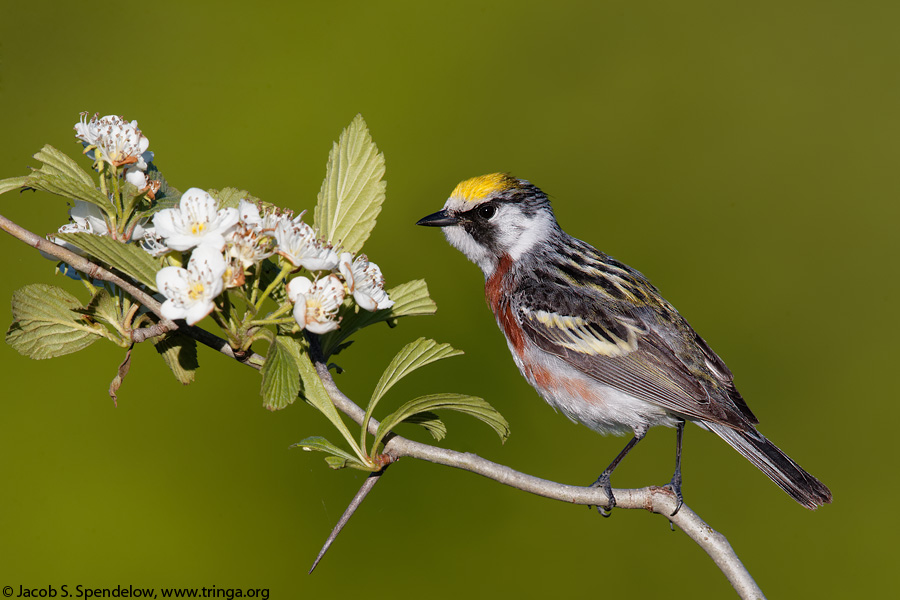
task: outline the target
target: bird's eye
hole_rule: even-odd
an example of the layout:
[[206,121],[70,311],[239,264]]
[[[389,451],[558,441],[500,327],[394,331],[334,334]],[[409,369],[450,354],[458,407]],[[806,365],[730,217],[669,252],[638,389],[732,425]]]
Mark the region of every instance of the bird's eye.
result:
[[477,209],[478,215],[483,219],[487,220],[493,217],[496,212],[496,207],[491,204],[485,204]]

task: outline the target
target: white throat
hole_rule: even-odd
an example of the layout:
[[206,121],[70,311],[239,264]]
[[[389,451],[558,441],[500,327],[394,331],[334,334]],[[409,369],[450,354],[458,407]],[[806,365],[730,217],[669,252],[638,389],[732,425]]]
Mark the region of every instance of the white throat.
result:
[[481,268],[486,278],[490,277],[496,268],[497,262],[497,258],[492,254],[483,246],[479,244],[460,226],[450,226],[441,228],[446,239],[452,246],[461,252],[471,261]]

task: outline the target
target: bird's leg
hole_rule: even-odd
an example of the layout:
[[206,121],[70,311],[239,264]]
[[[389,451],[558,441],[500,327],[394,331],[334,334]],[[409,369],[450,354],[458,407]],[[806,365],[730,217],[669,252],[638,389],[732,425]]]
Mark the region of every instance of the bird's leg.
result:
[[590,487],[599,487],[603,489],[607,496],[608,500],[608,505],[605,510],[603,507],[597,506],[598,512],[605,517],[609,517],[613,508],[615,507],[616,503],[612,490],[610,479],[611,474],[621,461],[636,444],[644,437],[645,433],[635,433],[635,435],[602,473],[600,476]]
[[670,516],[675,516],[683,505],[683,498],[681,490],[682,479],[681,470],[681,463],[682,445],[685,422],[683,419],[678,421],[676,428],[676,467],[671,482],[666,487],[670,488],[674,493],[677,500],[677,504],[675,509]]

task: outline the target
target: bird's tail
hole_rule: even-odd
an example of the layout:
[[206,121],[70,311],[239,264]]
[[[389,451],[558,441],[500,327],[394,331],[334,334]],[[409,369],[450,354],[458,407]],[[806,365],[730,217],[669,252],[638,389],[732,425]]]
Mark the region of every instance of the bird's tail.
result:
[[722,424],[707,422],[703,423],[769,477],[782,489],[799,503],[810,509],[832,502],[832,492],[817,479],[807,472],[755,429],[737,430]]

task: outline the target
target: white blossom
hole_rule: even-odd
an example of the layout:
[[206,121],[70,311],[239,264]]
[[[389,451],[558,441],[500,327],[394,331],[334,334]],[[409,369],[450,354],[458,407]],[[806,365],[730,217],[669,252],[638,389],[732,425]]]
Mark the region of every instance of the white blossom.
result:
[[274,232],[278,224],[283,222],[286,224],[299,223],[306,211],[302,212],[294,218],[293,212],[287,209],[281,209],[271,205],[267,207],[241,199],[239,203],[238,209],[240,216],[240,221],[254,228],[261,233],[274,237]]
[[139,190],[144,190],[147,186],[147,178],[145,173],[136,167],[128,167],[125,172],[125,180],[135,186]]
[[[60,227],[58,233],[89,233],[100,236],[110,235],[110,230],[105,215],[101,209],[94,204],[79,200],[75,200],[68,212],[72,222]],[[129,236],[121,241],[128,241],[142,238],[145,234],[148,219],[141,219],[133,228]]]
[[242,221],[226,235],[226,258],[238,260],[245,270],[271,256],[274,252],[274,242],[272,238],[262,234],[255,228]]
[[294,303],[293,316],[301,328],[316,334],[323,334],[338,328],[337,313],[343,301],[344,295],[344,284],[333,274],[313,282],[306,277],[298,276],[291,280],[287,286],[288,297]]
[[[88,112],[82,112],[80,116],[80,122],[75,124],[74,128],[76,132],[76,138],[80,140],[86,145],[97,146],[99,142],[102,128],[101,121],[96,113],[88,122]],[[104,117],[102,121],[106,121],[110,117]]]
[[[101,209],[94,204],[79,200],[75,200],[68,212],[72,222],[60,227],[58,233],[89,233],[100,236],[110,235],[110,230],[105,215]],[[134,227],[129,237],[122,241],[127,241],[141,238],[145,235],[147,219],[141,219]]]
[[366,255],[360,255],[354,261],[350,253],[345,252],[341,255],[339,267],[348,289],[352,294],[357,304],[365,310],[372,311],[390,308],[394,303],[388,296],[384,289],[384,279],[378,266],[374,263],[369,262]]
[[153,157],[152,153],[148,151],[149,141],[138,128],[136,119],[128,123],[122,116],[110,115],[100,118],[96,114],[88,121],[87,117],[88,113],[84,111],[81,115],[81,121],[75,125],[76,137],[82,141],[87,148],[94,147],[99,150],[102,159],[116,166],[129,165],[134,165],[141,170],[146,170]]
[[235,258],[226,256],[226,269],[223,275],[224,287],[228,289],[243,286],[246,281],[246,274],[241,262],[241,261]]
[[124,176],[126,181],[136,187],[139,193],[145,194],[151,200],[155,199],[156,192],[158,192],[161,186],[161,181],[147,178],[147,175],[136,166],[130,166],[125,171]]
[[[110,230],[105,215],[101,209],[94,204],[80,200],[75,200],[68,212],[71,222],[59,227],[57,232],[62,234],[77,233],[86,233],[99,236],[110,235]],[[144,228],[148,221],[142,218],[133,228],[129,237],[123,241],[135,240],[143,238],[148,230]],[[81,249],[53,235],[48,235],[47,238],[54,243],[80,255],[86,255]],[[51,256],[44,254],[46,258],[54,259]]]
[[199,246],[193,251],[186,269],[172,266],[161,269],[156,276],[157,289],[167,298],[161,308],[162,315],[169,319],[184,319],[190,325],[197,323],[214,309],[214,299],[222,292],[224,285],[223,279],[226,269],[225,260],[220,252],[209,246]]
[[59,228],[59,233],[66,233],[85,232],[97,235],[108,235],[109,229],[105,215],[101,209],[94,204],[80,200],[74,200],[74,205],[67,211],[73,222]]
[[142,249],[154,257],[159,257],[171,251],[171,249],[162,243],[162,239],[158,236],[154,227],[149,227],[144,229],[143,234],[139,243]]
[[331,246],[318,240],[312,227],[296,219],[292,221],[283,219],[277,223],[274,234],[277,244],[277,253],[284,257],[295,266],[303,267],[310,271],[331,270],[337,267],[340,259]]
[[[68,212],[72,222],[59,226],[58,233],[88,233],[100,236],[109,235],[109,229],[102,210],[94,204],[79,200],[75,200],[73,205]],[[46,236],[50,241],[67,249],[79,255],[84,256],[84,251],[70,243],[53,235]],[[56,260],[52,256],[44,254],[45,258]]]
[[257,226],[261,224],[262,219],[261,219],[259,207],[255,204],[242,198],[239,202],[238,212],[240,221],[250,226]]
[[233,208],[218,209],[218,203],[206,192],[198,188],[190,188],[182,195],[178,208],[164,209],[154,215],[153,222],[157,233],[169,248],[182,251],[201,245],[208,245],[220,251],[225,247],[225,236],[238,221],[239,217],[238,210]]

